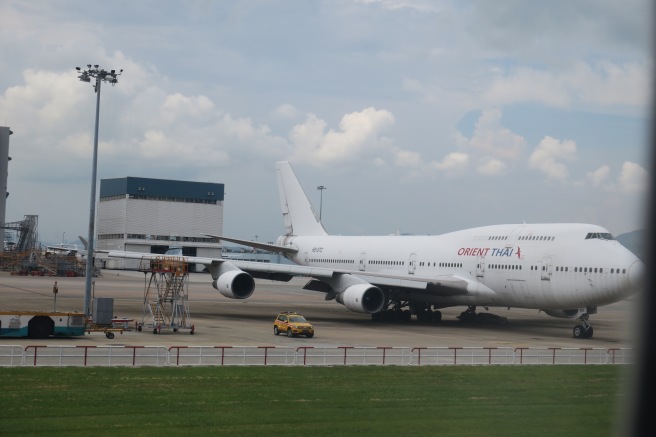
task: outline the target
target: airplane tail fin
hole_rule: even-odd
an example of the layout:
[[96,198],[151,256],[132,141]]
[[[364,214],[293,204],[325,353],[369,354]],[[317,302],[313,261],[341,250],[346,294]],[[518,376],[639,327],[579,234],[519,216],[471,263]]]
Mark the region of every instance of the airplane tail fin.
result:
[[78,236],[78,237],[83,244],[85,251],[87,248],[88,244],[86,240],[82,236]]
[[316,214],[307,196],[294,173],[289,163],[285,161],[276,163],[276,169],[281,206],[285,228],[285,235],[308,236],[319,236],[328,235]]

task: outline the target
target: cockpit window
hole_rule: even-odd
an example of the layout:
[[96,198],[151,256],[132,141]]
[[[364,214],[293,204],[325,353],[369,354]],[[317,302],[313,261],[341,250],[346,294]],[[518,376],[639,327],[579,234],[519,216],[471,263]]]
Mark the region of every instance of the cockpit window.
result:
[[595,239],[610,240],[614,240],[614,237],[609,233],[588,233],[585,239]]

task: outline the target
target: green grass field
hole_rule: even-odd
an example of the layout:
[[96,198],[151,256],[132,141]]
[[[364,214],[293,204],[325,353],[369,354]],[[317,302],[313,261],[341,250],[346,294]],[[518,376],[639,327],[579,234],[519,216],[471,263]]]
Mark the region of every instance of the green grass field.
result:
[[619,407],[627,398],[627,386],[624,382],[625,366],[574,366],[370,367],[199,367],[133,368],[0,368],[2,403],[0,410],[0,436],[143,436],[147,435],[324,436],[344,435],[383,436],[391,435],[502,436],[615,436]]

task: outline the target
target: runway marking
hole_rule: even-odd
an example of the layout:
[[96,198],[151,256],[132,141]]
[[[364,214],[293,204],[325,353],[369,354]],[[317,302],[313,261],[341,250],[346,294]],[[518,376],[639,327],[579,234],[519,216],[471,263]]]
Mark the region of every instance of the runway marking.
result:
[[6,285],[4,284],[0,284],[0,287],[10,288],[13,289],[39,295],[44,296],[48,296],[51,294],[49,293],[43,292],[39,292],[22,288],[13,286]]

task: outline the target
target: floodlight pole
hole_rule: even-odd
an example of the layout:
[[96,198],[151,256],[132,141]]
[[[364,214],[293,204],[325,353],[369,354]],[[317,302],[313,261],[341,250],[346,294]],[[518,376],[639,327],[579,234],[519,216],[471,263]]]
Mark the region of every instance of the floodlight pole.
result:
[[79,77],[80,81],[86,82],[90,82],[91,78],[95,78],[96,107],[92,173],[90,201],[89,226],[87,250],[86,279],[85,286],[84,313],[88,318],[91,314],[91,310],[90,306],[92,291],[92,281],[95,257],[94,249],[96,188],[97,168],[98,137],[99,131],[99,117],[100,99],[101,83],[105,81],[115,85],[117,82],[117,76],[121,74],[123,70],[117,73],[113,69],[109,72],[103,69],[99,69],[99,65],[87,65],[88,70],[81,71],[80,67],[76,67],[77,72],[81,72]]
[[321,223],[322,213],[322,198],[323,190],[324,190],[328,187],[321,185],[316,188],[320,191],[320,215],[319,217]]

